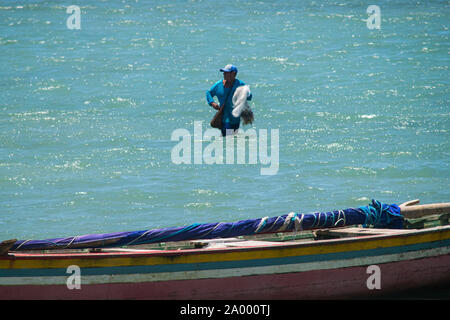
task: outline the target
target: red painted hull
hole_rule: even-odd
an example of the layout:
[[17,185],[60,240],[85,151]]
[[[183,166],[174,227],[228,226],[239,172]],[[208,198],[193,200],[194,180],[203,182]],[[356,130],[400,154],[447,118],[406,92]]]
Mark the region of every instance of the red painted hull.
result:
[[86,285],[81,284],[81,289],[70,290],[64,285],[36,285],[6,286],[1,289],[3,298],[12,299],[158,299],[178,300],[187,299],[202,299],[206,300],[223,299],[256,299],[261,300],[268,299],[272,300],[281,299],[336,299],[358,297],[368,297],[400,290],[424,286],[441,284],[449,281],[450,267],[450,255],[406,261],[379,264],[381,271],[381,289],[369,290],[365,284],[370,275],[366,273],[366,267],[351,267],[335,269],[307,271],[303,272],[226,278],[132,283],[121,283]]

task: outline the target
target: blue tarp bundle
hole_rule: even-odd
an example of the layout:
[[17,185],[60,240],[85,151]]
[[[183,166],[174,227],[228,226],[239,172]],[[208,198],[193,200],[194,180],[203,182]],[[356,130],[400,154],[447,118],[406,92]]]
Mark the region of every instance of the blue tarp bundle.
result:
[[379,228],[403,228],[403,217],[400,213],[400,208],[394,204],[388,205],[372,199],[372,204],[362,207],[335,211],[304,214],[291,213],[287,215],[246,220],[235,222],[199,224],[194,224],[187,226],[138,231],[85,235],[72,237],[41,240],[18,240],[10,250],[14,251],[25,250],[65,249],[70,248],[76,249],[83,248],[101,248],[164,242],[203,239],[225,238],[265,233],[339,227],[353,225],[373,226]]

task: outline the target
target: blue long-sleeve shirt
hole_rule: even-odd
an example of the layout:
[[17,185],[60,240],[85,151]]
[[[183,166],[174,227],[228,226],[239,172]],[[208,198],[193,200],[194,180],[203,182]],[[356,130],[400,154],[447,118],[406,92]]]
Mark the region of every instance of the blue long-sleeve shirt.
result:
[[[225,99],[227,98],[228,92],[229,95],[224,108],[223,123],[238,124],[240,123],[240,117],[235,118],[232,114],[233,107],[232,100],[233,95],[236,89],[240,86],[242,86],[246,84],[238,79],[235,79],[232,88],[225,88],[223,84],[223,80],[220,80],[213,85],[210,89],[206,91],[206,99],[209,106],[214,100],[213,96],[217,97],[221,106],[225,103]],[[247,100],[252,100],[252,95],[251,93]]]

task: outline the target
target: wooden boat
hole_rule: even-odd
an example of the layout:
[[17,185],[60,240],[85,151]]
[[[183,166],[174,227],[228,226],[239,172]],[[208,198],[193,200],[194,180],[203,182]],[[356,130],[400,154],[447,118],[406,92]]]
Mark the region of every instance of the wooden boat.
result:
[[350,226],[297,231],[265,233],[239,237],[158,243],[112,248],[56,249],[50,250],[11,250],[17,240],[3,242],[0,247],[0,299],[234,299],[333,299],[370,297],[395,291],[437,284],[450,283],[450,227],[448,223],[450,204],[417,205],[416,201],[400,205],[402,215],[406,218],[403,229],[363,228],[359,226]]

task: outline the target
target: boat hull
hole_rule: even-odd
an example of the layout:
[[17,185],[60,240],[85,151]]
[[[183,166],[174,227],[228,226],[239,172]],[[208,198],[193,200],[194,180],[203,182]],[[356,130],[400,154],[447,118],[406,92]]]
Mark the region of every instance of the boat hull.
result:
[[[366,267],[353,267],[328,270],[317,270],[297,273],[275,274],[215,279],[181,280],[158,282],[117,283],[82,285],[80,290],[68,290],[67,285],[20,285],[1,288],[2,297],[10,300],[19,299],[144,299],[157,300],[161,299],[182,300],[218,300],[251,299],[259,300],[296,299],[339,299],[357,297],[368,297],[408,289],[432,285],[438,285],[448,282],[450,259],[449,255],[431,258],[382,264],[380,268],[382,275],[380,288],[368,289],[367,284],[368,276]],[[404,272],[414,268],[414,272]]]
[[[434,229],[333,240],[311,241],[303,243],[286,243],[236,248],[206,249],[158,252],[154,251],[142,252],[67,254],[14,254],[0,259],[0,299],[228,299],[333,299],[371,296],[401,290],[450,282],[450,227],[439,227]],[[80,273],[80,287],[71,289],[73,274],[68,273],[68,266],[78,266]],[[368,266],[378,266],[374,271]]]

